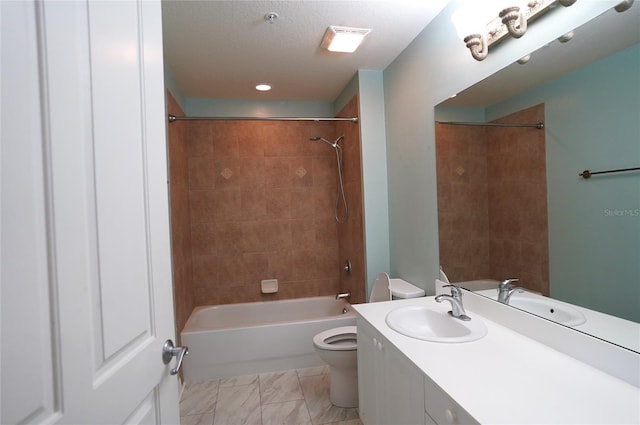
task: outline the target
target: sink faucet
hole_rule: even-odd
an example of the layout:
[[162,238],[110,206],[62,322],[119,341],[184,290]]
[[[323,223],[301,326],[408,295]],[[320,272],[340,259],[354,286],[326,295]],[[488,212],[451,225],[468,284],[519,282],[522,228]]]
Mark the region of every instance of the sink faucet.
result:
[[508,304],[511,297],[515,292],[524,292],[524,290],[520,287],[512,285],[512,282],[518,281],[519,279],[514,278],[512,279],[507,279],[501,282],[498,287],[498,296],[497,300],[502,303]]
[[350,297],[350,293],[339,293],[336,295],[336,299],[348,299]]
[[451,287],[451,295],[445,294],[441,294],[435,297],[435,301],[439,303],[445,300],[451,302],[452,310],[448,312],[449,315],[455,318],[460,320],[467,321],[471,320],[470,317],[465,314],[465,312],[462,301],[462,291],[458,286],[449,284],[442,286],[443,288],[447,287]]

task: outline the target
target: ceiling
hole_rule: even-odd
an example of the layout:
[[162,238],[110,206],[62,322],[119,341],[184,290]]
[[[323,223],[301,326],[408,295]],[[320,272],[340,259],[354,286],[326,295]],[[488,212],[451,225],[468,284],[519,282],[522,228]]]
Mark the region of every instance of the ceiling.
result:
[[[334,101],[359,69],[384,70],[445,6],[449,0],[391,0],[313,1],[305,0],[283,1],[197,1],[174,0],[162,2],[165,60],[186,98]],[[353,54],[331,53],[320,48],[321,40],[329,24],[373,29],[360,48]],[[254,86],[260,83],[268,83],[274,88],[269,92],[257,92]],[[271,24],[265,19],[265,13],[277,12],[280,17]]]

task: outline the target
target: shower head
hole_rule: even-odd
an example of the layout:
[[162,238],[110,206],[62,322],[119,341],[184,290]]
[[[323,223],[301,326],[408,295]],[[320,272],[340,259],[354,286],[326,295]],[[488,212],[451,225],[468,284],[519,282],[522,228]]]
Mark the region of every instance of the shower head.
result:
[[313,141],[321,141],[335,148],[335,144],[321,137],[311,137],[310,140]]
[[321,137],[315,136],[317,137],[310,137],[310,141],[321,141],[325,143],[334,148],[339,147],[338,142],[342,139],[344,138],[344,134],[340,136],[333,142],[330,141]]

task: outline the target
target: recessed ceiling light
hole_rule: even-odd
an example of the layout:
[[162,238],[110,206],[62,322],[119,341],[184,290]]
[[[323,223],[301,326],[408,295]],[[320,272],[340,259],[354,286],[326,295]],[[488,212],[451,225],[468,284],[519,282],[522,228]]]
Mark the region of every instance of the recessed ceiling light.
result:
[[332,52],[352,53],[357,49],[364,39],[371,31],[371,29],[358,28],[335,26],[329,26],[324,35],[322,43],[322,47]]
[[256,90],[261,91],[268,91],[272,89],[271,85],[267,84],[259,84],[255,86]]

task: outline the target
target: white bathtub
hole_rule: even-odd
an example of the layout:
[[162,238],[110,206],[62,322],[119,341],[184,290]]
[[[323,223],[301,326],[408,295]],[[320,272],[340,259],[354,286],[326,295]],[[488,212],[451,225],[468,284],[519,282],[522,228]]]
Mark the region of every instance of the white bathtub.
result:
[[307,367],[320,366],[324,364],[314,351],[312,337],[323,330],[341,326],[355,325],[355,313],[346,300],[336,300],[333,296],[298,299],[197,307],[193,311],[181,333],[182,344],[189,347],[189,355],[185,357],[183,366],[185,382],[193,382],[240,375]]

